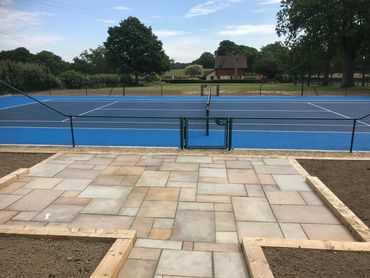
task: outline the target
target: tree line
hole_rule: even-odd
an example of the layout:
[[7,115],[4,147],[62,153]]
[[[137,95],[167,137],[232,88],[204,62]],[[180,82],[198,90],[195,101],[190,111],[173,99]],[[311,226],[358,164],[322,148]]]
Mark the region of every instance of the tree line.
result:
[[[190,65],[199,65],[199,68],[214,68],[216,55],[243,55],[247,57],[249,72],[258,73],[270,79],[292,78],[296,80],[300,78],[314,75],[318,76],[323,85],[328,85],[330,76],[334,73],[342,73],[342,86],[346,87],[354,85],[353,72],[360,72],[364,75],[369,72],[370,58],[370,6],[367,0],[348,0],[343,1],[331,0],[282,0],[276,27],[277,34],[285,41],[268,44],[259,50],[249,46],[237,44],[229,40],[221,41],[214,52],[205,52],[197,59],[189,63],[179,63],[168,57],[163,49],[162,43],[149,27],[145,26],[137,17],[130,17],[120,22],[118,26],[109,27],[106,41],[100,46],[86,50],[69,63],[48,50],[33,54],[23,47],[12,50],[0,52],[0,78],[7,80],[22,88],[43,89],[50,87],[80,88],[84,86],[113,86],[119,84],[138,83],[139,76],[147,81],[159,80],[161,74],[171,69],[185,68]],[[190,75],[197,75],[193,71]]]

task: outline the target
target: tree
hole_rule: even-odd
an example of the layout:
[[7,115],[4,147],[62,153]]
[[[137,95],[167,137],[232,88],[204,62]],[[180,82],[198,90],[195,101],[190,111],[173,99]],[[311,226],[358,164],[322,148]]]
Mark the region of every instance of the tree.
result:
[[41,51],[33,56],[33,62],[43,65],[47,66],[50,71],[54,74],[58,74],[68,69],[69,65],[68,63],[63,60],[60,56],[58,56],[51,52],[47,51]]
[[0,60],[9,60],[19,62],[31,62],[34,56],[30,51],[23,47],[20,47],[13,50],[3,51],[0,52]]
[[213,54],[209,52],[203,52],[200,57],[192,62],[192,64],[196,64],[204,66],[202,67],[204,68],[214,68],[215,64],[215,58]]
[[281,73],[280,65],[280,61],[278,59],[271,57],[265,57],[258,60],[255,65],[255,71],[258,73],[262,74],[268,78],[271,79],[275,78],[279,73]]
[[186,67],[184,72],[185,72],[186,75],[190,75],[191,78],[192,76],[192,78],[196,76],[202,75],[203,73],[203,67],[200,65],[190,65]]
[[353,82],[354,62],[361,44],[365,41],[370,43],[370,36],[368,31],[370,28],[370,6],[367,0],[357,0],[353,1],[345,0],[341,1],[335,0],[318,0],[314,1],[306,0],[282,0],[281,4],[282,8],[278,13],[278,21],[276,29],[279,35],[285,35],[288,43],[295,44],[303,39],[307,40],[313,48],[321,47],[324,52],[330,53],[334,48],[338,48],[341,52],[343,63],[343,70],[342,87],[352,86]]
[[82,52],[79,56],[73,59],[74,63],[74,69],[78,71],[85,72],[92,74],[99,73],[113,73],[114,69],[110,66],[107,57],[107,49],[103,46],[99,46],[95,49],[91,48]]
[[151,27],[147,27],[143,24],[135,17],[129,17],[125,20],[120,22],[119,26],[109,27],[108,32],[108,37],[104,45],[106,48],[106,53],[108,60],[112,67],[119,69],[123,73],[133,73],[137,83],[139,73],[148,74],[157,73],[159,74],[164,72],[169,69],[169,58],[165,53],[162,47],[162,42],[153,33]]

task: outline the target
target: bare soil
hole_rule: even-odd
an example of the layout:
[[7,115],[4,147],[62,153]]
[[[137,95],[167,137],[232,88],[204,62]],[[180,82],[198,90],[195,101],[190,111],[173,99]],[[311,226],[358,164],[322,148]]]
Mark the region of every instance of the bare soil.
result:
[[279,248],[263,247],[263,250],[275,278],[285,278],[290,277],[301,278],[305,278],[309,277],[314,278],[345,278],[370,277],[370,252],[337,251],[327,250],[300,249],[296,248]]
[[302,159],[297,161],[313,176],[316,176],[327,185],[327,187],[351,209],[369,228],[370,226],[370,160],[306,160]]
[[89,277],[105,255],[113,243],[114,239],[75,239],[36,237],[12,235],[0,235],[0,277],[8,278],[35,277],[46,277],[50,278],[59,277]]
[[18,153],[2,152],[4,153],[0,153],[0,177],[2,177],[20,168],[28,168],[44,160],[54,154],[50,153]]

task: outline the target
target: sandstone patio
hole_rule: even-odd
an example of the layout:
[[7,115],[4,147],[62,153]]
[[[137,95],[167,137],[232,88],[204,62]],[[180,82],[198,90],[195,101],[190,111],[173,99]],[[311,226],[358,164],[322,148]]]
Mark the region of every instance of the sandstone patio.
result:
[[354,240],[350,233],[318,198],[287,158],[254,158],[242,156],[200,155],[159,155],[79,154],[65,153],[32,168],[28,175],[0,190],[0,224],[15,225],[66,225],[76,227],[130,229],[137,230],[138,238],[128,260],[120,273],[121,277],[154,277],[158,278],[173,277],[248,277],[248,275],[239,243],[242,237],[270,237],[298,239],[342,240],[349,241]]

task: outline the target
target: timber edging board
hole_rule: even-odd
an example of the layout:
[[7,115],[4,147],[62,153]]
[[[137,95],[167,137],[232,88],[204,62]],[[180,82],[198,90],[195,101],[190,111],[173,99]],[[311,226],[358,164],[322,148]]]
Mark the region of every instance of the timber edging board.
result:
[[0,225],[0,234],[13,234],[18,235],[39,236],[56,237],[77,238],[75,237],[84,238],[109,238],[116,239],[91,276],[91,277],[96,278],[100,277],[111,278],[117,277],[129,254],[136,240],[136,231],[132,230],[95,229],[75,228],[70,227],[54,226],[38,227],[40,226],[26,226]]
[[353,242],[331,241],[307,240],[295,240],[275,238],[252,238],[244,237],[242,240],[242,247],[247,267],[251,278],[272,278],[274,277],[268,262],[264,253],[262,247],[293,248],[315,249],[320,250],[356,251],[370,252],[370,242]]

